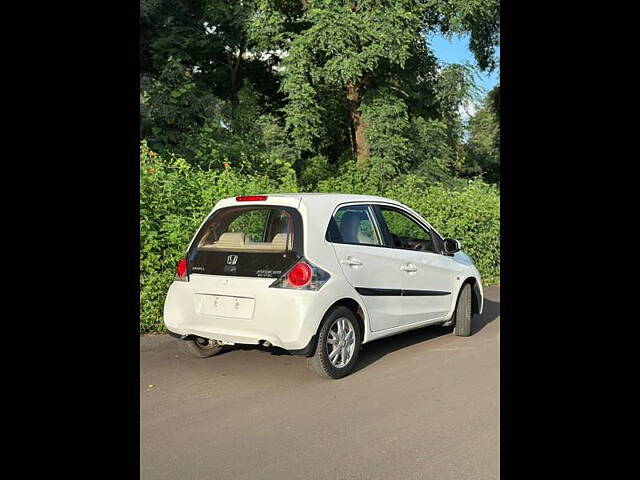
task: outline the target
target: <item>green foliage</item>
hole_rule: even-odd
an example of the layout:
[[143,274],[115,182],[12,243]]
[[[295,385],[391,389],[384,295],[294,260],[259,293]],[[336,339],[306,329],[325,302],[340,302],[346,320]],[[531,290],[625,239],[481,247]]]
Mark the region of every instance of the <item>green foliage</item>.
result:
[[[441,65],[435,58],[428,42],[429,35],[438,31],[450,35],[469,33],[479,69],[493,69],[498,64],[493,52],[499,43],[499,0],[386,0],[361,2],[338,0],[217,0],[142,0],[141,7],[141,134],[159,153],[173,153],[200,167],[221,170],[228,162],[245,172],[276,176],[293,168],[307,189],[320,179],[311,179],[310,173],[318,170],[318,158],[326,159],[326,168],[335,171],[347,156],[361,164],[371,160],[388,179],[399,173],[419,171],[429,178],[449,182],[456,176],[476,176],[486,163],[469,157],[471,150],[464,148],[465,133],[459,107],[474,97],[474,68],[469,65]],[[427,153],[419,152],[429,144],[423,134],[438,141]],[[446,125],[446,137],[442,135],[441,125]]]
[[239,174],[232,166],[220,172],[203,170],[189,165],[184,159],[178,157],[162,158],[143,142],[140,151],[140,299],[141,331],[162,331],[162,310],[167,290],[174,276],[176,262],[183,257],[189,242],[199,226],[219,199],[238,195],[255,193],[288,192],[297,190],[294,175],[283,176],[279,181],[274,181],[265,176]]
[[219,101],[214,95],[197,87],[192,73],[179,59],[170,57],[158,78],[147,81],[148,85],[141,98],[141,129],[143,138],[152,139],[161,150],[181,150],[214,111],[214,107]]
[[499,111],[499,85],[490,92],[484,100],[480,108],[469,122],[469,139],[466,145],[467,156],[470,163],[477,165],[477,169],[485,173],[484,178],[488,181],[494,183],[498,183],[500,178],[500,134]]
[[[343,130],[350,128],[345,113],[347,98],[344,90],[351,84],[357,91],[372,87],[375,79],[384,87],[390,69],[403,68],[411,56],[416,39],[419,35],[423,8],[420,3],[413,0],[369,2],[355,2],[310,0],[300,20],[307,27],[291,35],[289,54],[284,61],[282,90],[286,97],[285,108],[286,124],[299,150],[310,154],[319,153],[330,144],[329,138],[340,141],[345,138],[329,137],[324,118],[331,117],[340,122]],[[388,172],[395,172],[401,151],[389,156],[392,146],[406,144],[403,127],[392,128],[387,120],[394,110],[406,111],[406,105],[384,88],[371,95],[363,111],[368,110],[369,115],[367,135],[373,145],[373,153]],[[264,3],[265,13],[277,9],[268,2]],[[340,95],[343,111],[331,100]],[[385,99],[393,103],[382,105]],[[342,142],[343,148],[349,146]]]
[[259,95],[251,85],[248,84],[237,93],[240,100],[239,105],[232,114],[227,110],[218,112],[186,146],[186,150],[191,152],[192,163],[209,170],[222,170],[225,165],[230,165],[244,173],[265,175],[274,179],[293,174],[293,166],[298,158],[296,149],[288,137],[284,128],[273,114],[262,113],[259,99]]
[[327,158],[321,155],[317,155],[307,160],[299,177],[299,183],[301,186],[302,191],[314,191],[317,183],[331,177],[332,171],[328,163]]
[[445,182],[449,179],[452,168],[453,149],[449,142],[448,128],[445,122],[441,120],[431,119],[427,120],[421,117],[413,118],[412,126],[410,157],[413,158],[411,171],[429,181]]
[[399,172],[411,154],[411,144],[408,137],[409,121],[406,103],[392,89],[382,87],[369,92],[365,97],[362,106],[363,117],[368,126],[367,131],[367,138],[371,155],[371,161],[381,175],[390,177]]
[[476,61],[481,69],[490,71],[496,68],[498,61],[495,57],[495,49],[499,44],[500,18],[500,0],[428,0],[425,20],[432,28],[449,35],[470,33],[470,49],[474,54]]

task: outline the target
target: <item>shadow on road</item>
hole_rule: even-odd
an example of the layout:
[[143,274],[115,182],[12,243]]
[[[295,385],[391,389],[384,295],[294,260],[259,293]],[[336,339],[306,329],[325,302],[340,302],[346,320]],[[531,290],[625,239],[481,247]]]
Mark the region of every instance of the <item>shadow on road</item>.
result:
[[[451,333],[451,328],[446,328],[439,326],[431,326],[409,331],[365,344],[362,351],[360,352],[354,373],[366,367],[379,360],[386,355],[400,349],[431,340]],[[486,298],[485,297],[482,316],[475,315],[472,319],[472,335],[476,334],[500,315],[500,303]]]
[[[389,337],[374,341],[365,345],[360,353],[354,372],[365,368],[390,353],[416,344],[429,341],[451,333],[451,328],[446,328],[436,325],[409,331]],[[472,319],[472,335],[476,334],[500,315],[500,302],[485,298],[482,315],[475,315]],[[268,348],[258,345],[238,345],[225,348],[226,351],[235,350],[257,350],[277,356],[284,355],[291,355],[287,350],[277,347]]]

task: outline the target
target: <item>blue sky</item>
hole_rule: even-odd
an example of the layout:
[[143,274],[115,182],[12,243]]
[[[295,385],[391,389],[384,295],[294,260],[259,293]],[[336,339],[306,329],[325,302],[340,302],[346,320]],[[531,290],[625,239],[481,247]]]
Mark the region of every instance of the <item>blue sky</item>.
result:
[[[450,40],[440,35],[434,35],[427,38],[437,58],[441,61],[447,63],[463,63],[467,61],[474,65],[476,64],[472,54],[468,49],[469,39],[468,35],[459,37],[455,36]],[[487,92],[499,82],[499,68],[490,74],[479,73],[476,79],[477,84]],[[496,54],[499,59],[500,52],[499,47]]]

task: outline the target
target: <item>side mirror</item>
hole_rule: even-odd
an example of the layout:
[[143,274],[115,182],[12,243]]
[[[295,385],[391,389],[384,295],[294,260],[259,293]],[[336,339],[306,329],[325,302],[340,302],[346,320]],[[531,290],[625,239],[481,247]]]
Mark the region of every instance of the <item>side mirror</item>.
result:
[[446,254],[448,254],[452,255],[457,252],[461,250],[461,244],[458,240],[450,238],[445,238],[444,241],[444,250]]

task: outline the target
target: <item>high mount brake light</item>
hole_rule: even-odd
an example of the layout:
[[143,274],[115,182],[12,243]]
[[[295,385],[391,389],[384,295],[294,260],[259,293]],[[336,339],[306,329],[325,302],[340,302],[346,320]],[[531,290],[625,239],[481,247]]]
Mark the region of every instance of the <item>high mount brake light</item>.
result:
[[182,258],[177,264],[176,269],[176,275],[175,280],[180,281],[188,281],[187,268],[187,263],[186,258]]
[[312,290],[317,291],[330,279],[330,274],[302,257],[295,265],[270,285],[271,288],[279,288],[301,290]]
[[236,197],[236,201],[240,202],[241,201],[263,201],[267,200],[268,196],[262,195],[255,195],[251,196],[240,196]]

